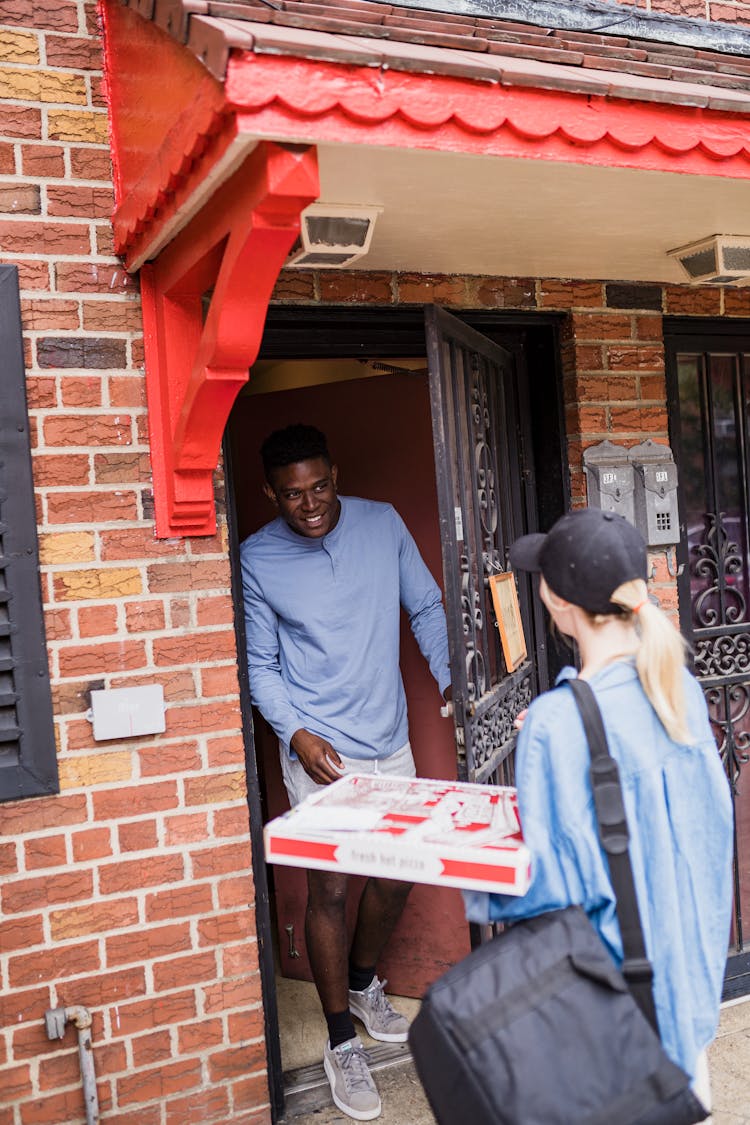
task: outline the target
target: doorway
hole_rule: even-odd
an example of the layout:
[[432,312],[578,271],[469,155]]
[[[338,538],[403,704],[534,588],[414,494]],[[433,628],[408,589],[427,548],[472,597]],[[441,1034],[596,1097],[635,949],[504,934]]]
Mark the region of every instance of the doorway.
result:
[[[423,309],[373,310],[271,308],[261,351],[246,393],[239,397],[231,416],[227,434],[231,516],[237,530],[231,550],[276,514],[262,495],[259,445],[269,431],[302,420],[323,429],[339,471],[341,492],[392,502],[410,529],[429,568],[461,619],[468,574],[480,601],[487,543],[498,532],[495,498],[500,512],[500,532],[510,542],[516,534],[549,526],[565,508],[566,502],[555,319],[527,321],[482,313],[464,317],[483,332],[490,348],[501,349],[507,385],[500,414],[490,409],[496,440],[491,457],[467,432],[435,445],[436,410],[453,415],[456,409],[436,392],[437,360],[428,361]],[[470,938],[459,893],[442,888],[415,887],[381,970],[394,994],[417,999],[432,980],[469,950]],[[274,990],[268,1032],[270,1060],[276,996],[282,1009],[291,1002],[298,1006],[300,993],[286,983],[311,980],[302,936],[306,888],[304,872],[289,868],[268,869],[268,918],[258,917],[259,930],[267,925],[266,957],[273,946],[273,963],[267,966],[265,988]],[[440,715],[441,699],[406,625],[402,631],[402,668],[409,710],[411,739],[419,772],[428,777],[466,776],[466,737],[458,747],[454,726]],[[264,822],[287,808],[275,738],[257,712],[252,713],[254,752],[247,766],[258,774],[257,802]],[[438,494],[442,469],[475,462],[481,451],[476,479],[461,479],[461,496],[474,497],[477,535],[457,543],[454,505],[450,506],[451,526],[446,536],[445,503]],[[522,596],[532,657],[522,677],[536,691],[548,678],[546,641],[528,592]],[[491,702],[509,713],[516,696],[503,696],[509,677],[488,658],[487,685],[501,687]],[[511,740],[505,737],[502,759],[492,760],[479,780],[512,780]],[[468,353],[450,350],[442,374],[444,390],[460,369],[470,375]],[[463,335],[463,327],[449,316],[437,328]],[[322,1054],[322,1035],[311,1031],[313,1057]],[[504,549],[498,539],[492,565],[505,567]],[[285,1042],[277,1065],[288,1071],[290,1043]],[[487,502],[488,469],[498,495]],[[465,676],[467,688],[478,683],[475,666]],[[470,415],[476,380],[466,382]],[[483,372],[493,386],[499,379],[489,367]],[[460,665],[466,663],[463,649],[452,654]],[[485,721],[489,740],[500,730]],[[463,343],[473,355],[473,337]],[[453,633],[452,649],[463,644]],[[529,408],[531,385],[536,409]],[[476,418],[484,426],[482,408]]]
[[677,550],[681,630],[691,646],[695,674],[702,685],[718,747],[731,785],[735,819],[734,850],[734,914],[724,993],[726,998],[750,993],[750,771],[750,584],[750,322],[722,322],[697,325],[695,321],[679,320],[665,323],[670,405],[670,432],[679,474],[681,540]]

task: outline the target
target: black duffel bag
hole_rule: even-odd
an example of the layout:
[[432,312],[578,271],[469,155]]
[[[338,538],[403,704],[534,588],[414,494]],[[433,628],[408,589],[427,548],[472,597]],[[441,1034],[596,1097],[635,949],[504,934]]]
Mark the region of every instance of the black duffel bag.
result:
[[646,957],[627,844],[627,827],[616,764],[609,754],[601,716],[591,689],[582,680],[569,681],[584,721],[592,758],[592,779],[600,836],[609,860],[625,954],[622,973],[617,967],[581,907],[573,906],[514,924],[493,940],[475,950],[431,986],[410,1029],[409,1040],[416,1068],[439,1125],[643,1125],[691,1125],[709,1116],[690,1087],[690,1078],[667,1056],[660,1041],[653,1002],[651,966]]

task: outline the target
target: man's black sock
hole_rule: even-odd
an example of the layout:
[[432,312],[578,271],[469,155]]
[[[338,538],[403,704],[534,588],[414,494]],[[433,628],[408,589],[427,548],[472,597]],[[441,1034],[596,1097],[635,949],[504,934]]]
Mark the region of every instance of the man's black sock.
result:
[[350,1011],[347,1009],[341,1012],[331,1013],[324,1013],[328,1027],[329,1041],[331,1049],[346,1041],[355,1037],[356,1033]]
[[368,988],[375,976],[376,966],[363,967],[356,965],[351,961],[349,963],[349,989],[353,991],[363,991]]

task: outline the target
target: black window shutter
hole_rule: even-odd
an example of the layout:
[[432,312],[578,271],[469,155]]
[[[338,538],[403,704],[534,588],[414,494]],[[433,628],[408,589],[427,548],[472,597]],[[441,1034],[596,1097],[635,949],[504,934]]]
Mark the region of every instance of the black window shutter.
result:
[[4,801],[59,792],[51,696],[38,564],[38,546],[24,368],[19,291],[17,268],[0,264],[0,800]]

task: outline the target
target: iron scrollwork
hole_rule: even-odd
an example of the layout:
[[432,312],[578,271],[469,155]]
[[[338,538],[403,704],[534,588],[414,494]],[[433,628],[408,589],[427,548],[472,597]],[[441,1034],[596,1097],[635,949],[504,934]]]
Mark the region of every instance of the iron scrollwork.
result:
[[742,766],[750,760],[750,730],[742,729],[750,709],[750,686],[746,683],[711,686],[704,689],[711,725],[714,732],[721,757],[734,792],[736,792]]
[[[694,599],[693,608],[696,625],[700,628],[708,628],[721,624],[735,624],[746,619],[747,607],[745,597],[737,584],[727,580],[733,576],[742,575],[743,563],[738,543],[731,541],[723,521],[725,512],[713,513],[705,513],[705,528],[704,541],[693,549],[697,557],[692,569],[695,577],[707,579],[710,584]],[[716,606],[717,598],[720,604],[718,610]]]

